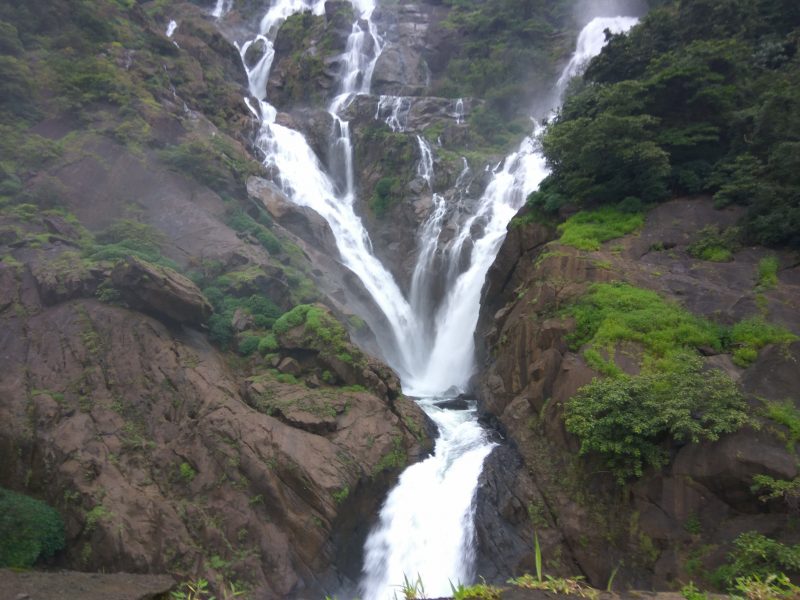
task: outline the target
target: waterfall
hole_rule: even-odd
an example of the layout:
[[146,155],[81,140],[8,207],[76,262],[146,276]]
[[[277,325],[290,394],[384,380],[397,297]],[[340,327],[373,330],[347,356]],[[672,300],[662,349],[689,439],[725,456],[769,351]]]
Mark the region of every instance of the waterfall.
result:
[[462,98],[460,98],[456,101],[455,106],[454,117],[458,125],[464,124],[464,103]]
[[411,107],[411,98],[400,96],[395,96],[381,95],[379,99],[374,117],[377,120],[383,118],[384,122],[390,127],[393,132],[401,132],[405,131],[407,118]]
[[[252,97],[244,101],[261,124],[257,142],[265,164],[292,203],[313,209],[330,225],[341,260],[360,280],[390,325],[389,335],[378,338],[385,358],[400,375],[405,393],[413,396],[438,426],[439,434],[433,456],[406,469],[382,508],[376,526],[367,538],[361,590],[364,600],[384,600],[392,597],[397,585],[419,575],[430,595],[447,595],[450,591],[449,582],[471,582],[474,557],[474,496],[483,461],[493,448],[477,421],[476,410],[454,411],[438,408],[436,399],[466,390],[474,368],[474,334],[483,282],[504,238],[509,221],[547,173],[544,158],[537,152],[532,135],[492,170],[491,180],[481,197],[467,208],[469,166],[465,160],[453,193],[457,206],[452,207],[433,188],[434,154],[429,142],[417,135],[420,159],[416,170],[432,194],[432,211],[418,233],[418,255],[407,300],[392,276],[373,253],[369,234],[354,210],[355,193],[352,144],[349,125],[339,114],[359,94],[369,94],[373,69],[384,44],[371,18],[375,0],[353,0],[357,15],[340,61],[339,86],[328,109],[333,119],[332,144],[334,173],[327,172],[301,133],[276,122],[277,111],[267,100],[267,83],[274,56],[273,40],[281,23],[291,15],[303,11],[324,14],[324,0],[273,0],[255,37],[238,46]],[[594,19],[580,35],[578,50],[559,81],[558,88],[602,45],[604,28],[622,32],[636,21],[630,18]],[[375,116],[395,131],[404,131],[410,103],[408,98],[380,96]],[[449,243],[441,245],[442,232],[448,212],[458,212],[457,232]],[[447,273],[443,298],[437,307],[431,291],[441,265]],[[248,50],[258,43],[261,57],[248,65]],[[463,123],[463,100],[456,102],[456,123]],[[223,12],[227,2],[218,0],[217,7]]]
[[433,154],[429,144],[422,136],[418,135],[416,136],[420,153],[420,158],[416,172],[417,176],[426,181],[428,189],[432,191],[433,165]]
[[178,26],[178,23],[174,20],[170,20],[166,29],[166,36],[170,39],[173,35]]
[[[429,597],[449,596],[451,584],[471,582],[474,578],[474,496],[483,461],[493,447],[477,423],[474,411],[455,413],[438,410],[430,399],[419,402],[440,430],[433,456],[406,469],[382,508],[378,522],[365,543],[365,559],[361,592],[364,600],[388,600],[405,578],[414,580],[419,576]],[[464,220],[447,252],[452,280],[435,317],[435,333],[424,368],[403,379],[404,390],[409,394],[425,397],[439,394],[451,386],[464,390],[474,369],[474,333],[479,313],[480,292],[487,273],[505,236],[508,223],[547,174],[545,159],[537,149],[534,139],[539,132],[538,127],[531,136],[524,139],[517,150],[497,165],[473,215]],[[559,81],[559,97],[568,80],[591,55],[602,50],[605,28],[622,32],[636,23],[635,19],[614,18],[593,20],[582,33],[575,55]],[[412,300],[427,308],[428,304],[418,300],[418,286],[437,248],[440,231],[440,207],[435,205],[434,213],[421,230],[419,260],[412,279]],[[457,273],[467,241],[471,242],[469,265],[465,271]],[[462,185],[468,170],[466,162],[456,186]]]
[[581,72],[592,58],[599,54],[606,42],[604,33],[607,28],[612,34],[616,34],[625,32],[635,25],[639,20],[634,17],[614,17],[612,18],[596,18],[591,21],[582,29],[577,40],[576,49],[567,65],[562,72],[555,86],[560,99],[570,80]]
[[219,19],[223,17],[231,10],[232,6],[233,0],[216,0],[215,6],[212,10],[211,15],[215,18]]

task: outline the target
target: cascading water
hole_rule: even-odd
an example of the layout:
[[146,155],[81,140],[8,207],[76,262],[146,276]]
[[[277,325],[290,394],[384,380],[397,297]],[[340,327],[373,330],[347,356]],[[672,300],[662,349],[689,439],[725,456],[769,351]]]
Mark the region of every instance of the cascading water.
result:
[[[444,595],[450,591],[449,582],[467,582],[472,579],[474,523],[472,502],[483,461],[493,448],[476,419],[475,410],[451,411],[437,407],[436,398],[451,389],[465,390],[474,368],[473,335],[479,312],[480,289],[502,241],[509,221],[547,173],[543,157],[536,152],[532,136],[524,140],[518,149],[495,167],[490,183],[447,247],[439,247],[448,206],[433,188],[433,151],[424,137],[417,137],[420,153],[419,174],[432,194],[433,211],[419,232],[419,256],[412,277],[410,300],[406,299],[394,279],[374,255],[367,231],[353,209],[354,195],[352,148],[348,124],[338,114],[358,94],[368,94],[371,75],[383,45],[372,19],[373,0],[353,1],[358,13],[342,57],[338,92],[328,109],[334,120],[333,146],[340,189],[325,170],[301,133],[276,123],[276,110],[267,102],[266,87],[274,55],[273,41],[280,23],[294,13],[305,11],[324,14],[324,0],[275,0],[261,21],[259,34],[239,47],[253,99],[246,99],[247,106],[262,123],[257,145],[290,201],[313,209],[329,223],[343,263],[360,279],[391,327],[390,339],[379,340],[386,359],[401,376],[405,393],[419,398],[419,404],[440,427],[433,456],[406,469],[380,512],[379,522],[367,540],[361,590],[366,600],[385,600],[405,578],[421,577],[429,594]],[[578,50],[567,69],[576,69],[601,48],[604,28],[622,32],[636,22],[632,18],[596,19],[582,32]],[[410,101],[400,97],[381,97],[375,117],[384,119],[393,131],[403,131]],[[436,257],[452,265],[442,301],[437,310],[429,291]],[[469,169],[466,160],[454,194],[460,205],[468,188]],[[249,66],[247,56],[253,44],[261,44],[261,57]],[[463,101],[456,102],[456,121],[463,122]],[[214,13],[225,10],[227,2],[218,0]]]
[[[430,596],[449,595],[451,583],[472,581],[474,557],[474,508],[472,504],[483,461],[492,449],[472,412],[453,413],[439,410],[430,399],[420,403],[441,431],[432,457],[406,469],[381,510],[379,522],[366,541],[364,572],[361,588],[364,600],[385,600],[392,597],[399,583],[419,577]],[[498,165],[472,216],[463,222],[448,251],[450,265],[459,265],[468,238],[472,243],[469,267],[454,278],[436,314],[433,343],[424,368],[403,380],[404,390],[413,395],[432,396],[451,386],[464,390],[473,371],[474,351],[473,335],[479,314],[480,292],[487,273],[505,236],[508,223],[547,173],[545,160],[534,144],[535,133],[523,141],[518,150]],[[576,53],[566,69],[573,69],[601,50],[605,28],[617,33],[629,29],[637,20],[627,18],[594,19],[582,32]],[[434,214],[422,228],[420,257],[413,279],[418,278],[437,250],[439,207],[435,205]],[[477,222],[482,225],[482,233],[475,239],[472,233]],[[415,294],[412,280],[412,299]]]
[[390,127],[393,132],[401,132],[405,131],[407,118],[411,107],[411,98],[400,96],[396,96],[380,95],[374,118],[377,120],[382,118],[386,124]]

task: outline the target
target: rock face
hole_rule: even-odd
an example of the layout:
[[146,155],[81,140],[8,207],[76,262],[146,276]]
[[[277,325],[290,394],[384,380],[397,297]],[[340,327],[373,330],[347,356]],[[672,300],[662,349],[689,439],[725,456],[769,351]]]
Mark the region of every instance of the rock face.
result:
[[[556,233],[536,223],[511,229],[487,280],[479,330],[486,348],[478,381],[482,409],[506,437],[506,445],[487,460],[478,494],[478,572],[497,578],[531,569],[533,534],[537,530],[545,559],[552,557],[552,571],[583,575],[595,586],[603,587],[614,569],[621,564],[615,580],[622,587],[664,588],[700,576],[689,558],[699,561],[699,574],[708,573],[724,561],[730,542],[740,533],[753,530],[795,544],[797,536],[785,528],[788,506],[782,501],[762,502],[752,488],[755,474],[790,480],[799,475],[793,447],[788,450],[782,426],[768,420],[759,428],[746,427],[717,441],[673,447],[670,464],[661,470],[650,470],[639,480],[621,490],[597,460],[577,457],[578,441],[564,429],[564,404],[585,384],[598,375],[567,342],[575,323],[559,317],[557,312],[592,283],[619,280],[658,291],[696,313],[728,324],[764,310],[771,319],[798,333],[798,273],[789,256],[780,255],[779,284],[772,290],[756,290],[757,264],[769,251],[756,248],[742,249],[731,263],[710,263],[691,258],[685,251],[706,224],[734,224],[737,212],[714,210],[707,198],[668,201],[649,213],[642,232],[606,243],[596,252],[583,252],[552,242]],[[794,365],[800,356],[800,343],[785,347],[767,347],[749,369],[736,368],[727,355],[709,356],[706,361],[731,373],[750,396],[754,415],[762,414],[761,401],[796,401],[800,378]],[[633,374],[638,368],[635,359],[618,363]]]
[[177,322],[198,326],[204,324],[211,314],[213,308],[197,287],[192,281],[169,268],[155,266],[134,257],[130,257],[116,265],[111,273],[111,282],[122,294],[128,304],[145,312],[151,312]]
[[[351,355],[340,365],[325,363],[350,389],[312,378],[320,346],[309,345],[299,331],[287,331],[278,352],[307,358],[291,367],[279,359],[280,370],[310,376],[307,384],[270,369],[270,365],[257,360],[246,367],[232,367],[198,330],[174,325],[207,314],[206,302],[183,278],[132,259],[120,264],[110,278],[151,312],[170,316],[170,327],[142,313],[72,292],[67,300],[45,306],[28,255],[40,255],[81,262],[58,240],[40,249],[19,245],[12,253],[19,264],[0,267],[0,335],[4,368],[0,377],[0,449],[9,459],[0,466],[0,483],[46,499],[65,517],[68,548],[58,561],[62,566],[91,570],[173,573],[186,578],[200,571],[216,581],[244,581],[259,598],[320,595],[359,575],[361,546],[370,524],[362,515],[374,515],[403,462],[418,459],[430,447],[428,423],[416,405],[400,395],[397,379],[385,366],[361,354],[343,337],[341,342]],[[74,289],[90,289],[85,282]]]

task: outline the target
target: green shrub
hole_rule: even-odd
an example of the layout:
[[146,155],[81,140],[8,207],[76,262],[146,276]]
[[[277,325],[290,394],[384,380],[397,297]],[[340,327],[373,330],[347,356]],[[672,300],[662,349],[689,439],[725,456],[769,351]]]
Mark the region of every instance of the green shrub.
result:
[[283,251],[281,243],[269,229],[251,217],[239,208],[230,213],[226,221],[228,225],[237,231],[252,234],[266,250],[272,254],[277,254]]
[[738,366],[747,367],[757,358],[758,350],[769,344],[788,344],[799,339],[797,336],[780,326],[768,323],[761,317],[754,317],[737,322],[730,330],[730,338],[734,348],[733,360]]
[[690,256],[704,260],[714,262],[727,262],[733,260],[733,253],[739,248],[738,239],[740,233],[738,228],[730,228],[722,230],[715,226],[709,226],[700,230],[698,239],[688,247],[688,252]]
[[777,270],[778,272],[779,263],[777,257],[773,256],[769,256],[760,260],[758,264],[758,276],[757,287],[762,290],[774,288],[778,283]]
[[764,413],[766,417],[774,422],[783,426],[789,431],[786,437],[787,444],[792,452],[796,444],[800,443],[800,411],[792,400],[786,400],[782,402],[775,401],[766,403]]
[[582,211],[568,219],[558,227],[561,237],[559,241],[563,244],[586,250],[597,250],[603,242],[623,236],[636,230],[642,226],[644,218],[641,214],[626,212],[607,207],[591,211]]
[[43,502],[24,495],[0,488],[0,567],[30,568],[39,558],[48,558],[64,547],[64,526],[61,516],[52,508]]
[[716,440],[722,434],[736,430],[747,420],[746,405],[734,382],[719,370],[703,370],[700,357],[685,354],[671,371],[598,379],[583,387],[567,402],[565,423],[568,430],[580,438],[581,454],[593,453],[600,455],[619,483],[641,475],[647,467],[664,465],[669,457],[667,442],[698,442],[703,439]]
[[370,201],[370,206],[377,217],[383,217],[390,207],[397,201],[399,192],[399,180],[395,177],[384,177],[378,181],[375,187],[373,195]]
[[273,330],[277,335],[281,335],[294,328],[305,323],[307,314],[313,307],[310,305],[298,305],[285,313],[277,319],[273,326]]
[[277,351],[280,347],[278,342],[274,334],[270,333],[259,339],[258,348],[259,353],[263,356]]
[[191,482],[195,478],[197,473],[194,469],[190,464],[186,462],[182,462],[179,467],[179,473],[182,480],[187,483]]
[[735,587],[738,578],[765,578],[773,574],[785,572],[800,572],[800,544],[789,546],[756,532],[750,531],[739,535],[733,542],[734,548],[728,556],[728,563],[719,568],[713,575],[714,582],[724,588],[731,589]]
[[244,356],[248,356],[258,349],[261,340],[258,336],[252,335],[246,335],[241,338],[239,342],[238,350],[240,354]]
[[161,252],[162,247],[166,242],[165,236],[158,230],[147,224],[128,219],[121,219],[115,221],[108,227],[96,235],[96,243],[86,249],[85,255],[89,260],[114,262],[124,259],[130,255],[154,264],[168,267],[179,272],[181,268],[173,261],[163,256]]

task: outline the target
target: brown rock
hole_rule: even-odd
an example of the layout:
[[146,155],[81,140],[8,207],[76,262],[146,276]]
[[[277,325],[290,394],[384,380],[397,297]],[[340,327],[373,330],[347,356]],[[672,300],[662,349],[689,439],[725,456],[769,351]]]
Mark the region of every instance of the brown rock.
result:
[[127,302],[136,307],[180,323],[199,325],[204,323],[214,310],[194,283],[171,269],[150,264],[135,257],[130,257],[113,268],[111,277],[115,287],[119,289]]

